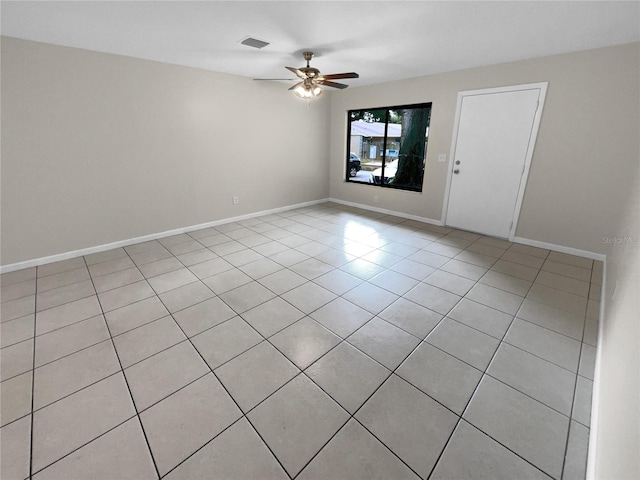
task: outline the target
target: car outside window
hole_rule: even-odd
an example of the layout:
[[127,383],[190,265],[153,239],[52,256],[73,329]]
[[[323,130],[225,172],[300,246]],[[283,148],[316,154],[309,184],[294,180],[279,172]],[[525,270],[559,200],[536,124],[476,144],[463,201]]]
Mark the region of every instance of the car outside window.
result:
[[422,192],[431,109],[431,103],[419,104],[347,111],[348,122],[346,176],[348,182],[361,183],[388,188],[392,188]]

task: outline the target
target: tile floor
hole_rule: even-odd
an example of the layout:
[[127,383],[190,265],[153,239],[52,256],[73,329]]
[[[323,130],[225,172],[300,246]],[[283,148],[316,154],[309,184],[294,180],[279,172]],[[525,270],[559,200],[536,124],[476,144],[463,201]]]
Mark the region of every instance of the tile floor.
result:
[[190,479],[203,478],[346,479],[585,478],[602,264],[591,260],[330,203],[326,203],[201,230],[2,275],[1,372],[1,475],[3,479]]

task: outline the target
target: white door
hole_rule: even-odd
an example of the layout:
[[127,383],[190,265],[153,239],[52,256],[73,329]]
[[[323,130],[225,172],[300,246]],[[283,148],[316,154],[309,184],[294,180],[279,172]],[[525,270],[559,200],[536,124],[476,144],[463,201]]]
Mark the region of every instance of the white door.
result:
[[460,93],[458,104],[456,136],[454,140],[452,169],[446,216],[446,225],[461,229],[503,238],[513,237],[536,136],[546,88],[546,84],[533,85]]

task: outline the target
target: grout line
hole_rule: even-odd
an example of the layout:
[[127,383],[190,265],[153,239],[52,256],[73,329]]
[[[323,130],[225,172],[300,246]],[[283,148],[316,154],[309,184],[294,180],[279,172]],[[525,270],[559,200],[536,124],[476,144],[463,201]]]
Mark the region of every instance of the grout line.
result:
[[[121,359],[112,336],[110,328],[105,316],[105,313],[98,295],[96,293],[96,297],[102,311],[103,320],[109,334],[113,349],[120,366],[120,371],[116,373],[121,373],[128,391],[130,399],[134,408],[135,415],[138,419],[146,444],[158,478],[160,478],[159,470],[153,453],[151,449],[148,437],[140,417],[140,414],[130,387],[129,382],[125,374]],[[83,258],[86,265],[86,259]]]

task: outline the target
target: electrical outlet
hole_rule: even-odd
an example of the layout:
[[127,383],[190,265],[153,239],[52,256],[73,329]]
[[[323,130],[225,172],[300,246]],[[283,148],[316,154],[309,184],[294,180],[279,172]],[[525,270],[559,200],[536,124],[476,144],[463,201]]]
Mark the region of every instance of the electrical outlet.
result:
[[379,201],[379,196],[377,195],[376,194],[373,198],[373,202],[376,203],[380,202]]
[[237,196],[233,196],[232,198],[232,202],[234,205],[238,205],[239,203],[239,197]]

